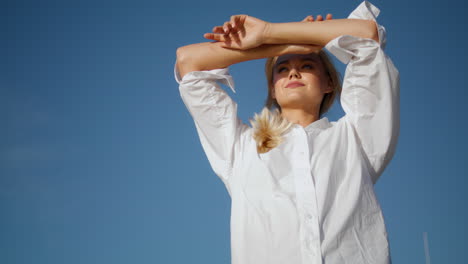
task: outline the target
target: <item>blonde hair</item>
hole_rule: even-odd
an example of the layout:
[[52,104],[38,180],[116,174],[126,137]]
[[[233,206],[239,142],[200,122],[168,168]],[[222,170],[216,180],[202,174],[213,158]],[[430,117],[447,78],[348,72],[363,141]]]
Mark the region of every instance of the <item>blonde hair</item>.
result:
[[293,124],[281,116],[278,109],[274,109],[274,113],[271,113],[265,106],[260,114],[261,115],[255,114],[254,120],[249,120],[254,130],[253,137],[256,142],[257,152],[260,153],[265,153],[272,149],[278,145],[283,141],[282,135],[288,131]]
[[[265,105],[260,115],[255,114],[254,119],[249,121],[254,129],[253,138],[255,139],[258,153],[265,153],[277,146],[282,142],[283,135],[291,128],[292,124],[281,116],[281,107],[276,100],[277,99],[272,98],[272,92],[274,88],[273,79],[273,69],[279,57],[279,56],[267,58],[265,65],[265,71],[268,87],[268,93]],[[318,53],[319,58],[323,64],[326,74],[333,89],[331,93],[326,93],[323,98],[320,106],[319,115],[320,119],[331,107],[335,99],[341,92],[341,77],[339,73],[336,69],[331,60],[324,50],[320,50]],[[273,113],[269,110],[274,108]]]

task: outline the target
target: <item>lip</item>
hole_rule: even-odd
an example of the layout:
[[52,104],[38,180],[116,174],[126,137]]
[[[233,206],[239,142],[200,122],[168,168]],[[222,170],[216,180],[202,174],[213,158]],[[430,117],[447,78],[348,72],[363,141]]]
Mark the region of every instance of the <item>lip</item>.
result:
[[286,86],[286,88],[294,88],[304,86],[306,85],[301,82],[297,81],[291,81],[293,82],[289,82]]

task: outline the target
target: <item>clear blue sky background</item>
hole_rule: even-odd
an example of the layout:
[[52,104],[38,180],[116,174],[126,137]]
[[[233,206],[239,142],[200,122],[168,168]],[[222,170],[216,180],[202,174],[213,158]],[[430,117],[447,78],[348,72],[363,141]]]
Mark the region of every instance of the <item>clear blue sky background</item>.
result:
[[[223,184],[212,171],[202,149],[192,120],[181,99],[173,75],[176,47],[204,40],[202,35],[234,14],[244,13],[272,22],[297,21],[308,15],[332,13],[335,18],[345,18],[362,1],[352,0],[304,1],[212,1],[31,1],[2,1],[0,8],[0,21],[2,25],[0,95],[0,263],[10,264],[141,263],[230,263],[230,198]],[[467,237],[467,140],[466,107],[468,96],[467,88],[466,5],[464,1],[394,1],[373,0],[373,4],[382,9],[378,20],[388,31],[387,52],[401,73],[401,134],[396,155],[375,186],[386,220],[394,263],[424,263],[423,232],[428,232],[431,263],[461,263],[466,259]],[[230,93],[239,106],[239,115],[245,122],[261,109],[266,94],[262,60],[233,65],[230,69],[236,83],[237,94]],[[337,102],[328,116],[333,122],[344,114]]]

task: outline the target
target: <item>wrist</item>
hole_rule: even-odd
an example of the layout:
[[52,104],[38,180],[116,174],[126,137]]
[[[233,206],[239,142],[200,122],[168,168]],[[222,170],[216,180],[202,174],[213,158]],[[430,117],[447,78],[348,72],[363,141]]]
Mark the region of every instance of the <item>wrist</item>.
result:
[[275,23],[266,22],[265,28],[263,34],[262,44],[276,44],[272,42],[272,32],[275,25]]
[[285,44],[292,43],[290,40],[291,35],[289,31],[293,28],[290,24],[294,23],[292,22],[288,23],[269,23],[268,29],[266,30],[265,39],[265,44]]

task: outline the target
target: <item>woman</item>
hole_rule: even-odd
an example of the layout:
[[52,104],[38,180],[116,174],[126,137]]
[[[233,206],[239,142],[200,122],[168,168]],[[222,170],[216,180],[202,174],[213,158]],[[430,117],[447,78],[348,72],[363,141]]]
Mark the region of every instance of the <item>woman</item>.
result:
[[[320,17],[315,21],[272,24],[246,15],[233,16],[230,21],[206,34],[205,38],[216,42],[189,45],[178,49],[175,72],[182,98],[193,118],[203,147],[213,169],[224,183],[231,197],[231,248],[232,264],[309,263],[391,263],[389,244],[382,211],[375,195],[373,186],[394,155],[399,131],[399,73],[383,50],[386,38],[384,28],[375,21],[380,9],[365,1],[354,10],[347,19],[332,19],[329,14],[325,21]],[[235,92],[227,67],[235,63],[268,57],[266,69],[269,86],[267,106],[249,127],[237,118],[237,105],[217,83],[225,83]],[[335,95],[340,92],[339,78],[322,51],[323,47],[347,65],[340,101],[346,114],[336,122],[329,122],[327,118],[321,116],[330,106]],[[271,113],[268,108],[274,106],[279,110]]]

